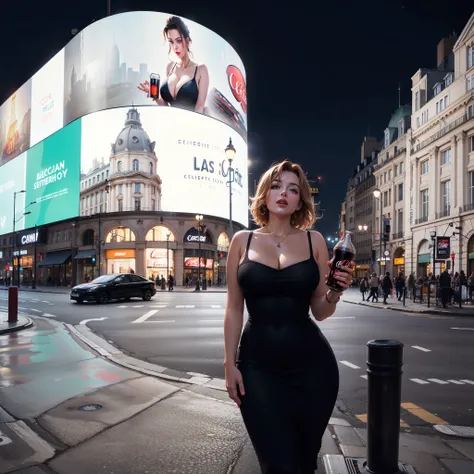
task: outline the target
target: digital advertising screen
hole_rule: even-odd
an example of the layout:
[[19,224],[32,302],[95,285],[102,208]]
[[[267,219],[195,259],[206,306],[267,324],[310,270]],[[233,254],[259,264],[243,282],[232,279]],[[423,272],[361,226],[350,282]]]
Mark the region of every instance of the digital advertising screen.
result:
[[[13,197],[16,193],[15,231],[97,212],[97,196],[89,189],[87,176],[102,181],[108,176],[108,186],[118,194],[109,193],[107,212],[147,210],[206,214],[227,219],[229,215],[229,194],[225,148],[231,139],[236,150],[232,188],[233,220],[248,226],[247,143],[247,101],[245,68],[235,50],[220,36],[194,21],[164,13],[136,11],[110,16],[91,24],[78,34],[0,106],[0,235],[13,232]],[[103,174],[92,177],[98,167],[103,169]]]

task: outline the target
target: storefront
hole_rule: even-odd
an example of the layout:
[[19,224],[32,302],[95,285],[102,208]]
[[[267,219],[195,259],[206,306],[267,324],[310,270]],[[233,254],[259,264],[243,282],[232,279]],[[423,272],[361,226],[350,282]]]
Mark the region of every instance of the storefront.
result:
[[[13,263],[17,272],[19,269],[19,279],[20,285],[24,285],[26,286],[31,285],[33,277],[33,256],[27,247],[22,249],[17,250],[13,253],[14,259]],[[18,276],[16,276],[14,280],[18,281]]]
[[174,261],[174,250],[165,248],[146,248],[146,277],[151,280],[156,281],[157,277],[164,278],[167,282],[169,275],[175,276]]
[[[35,274],[35,251],[36,253],[37,264],[40,260],[38,249],[42,250],[42,245],[38,246],[38,244],[44,244],[46,241],[46,230],[43,228],[39,228],[35,230],[29,230],[21,232],[16,235],[16,249],[14,253],[14,262],[15,268],[19,269],[20,281],[21,285],[29,286],[32,285]],[[69,277],[71,274],[69,271]]]
[[[209,234],[203,225],[201,231],[196,227],[190,228],[186,233],[183,240],[184,244],[183,281],[184,279],[184,284],[195,285],[199,275],[201,279],[205,278],[207,282],[214,283],[214,268],[215,250],[210,250],[207,248],[203,248],[203,244],[207,246],[212,242]],[[193,245],[193,248],[189,248],[186,244],[200,244],[200,248]]]
[[401,272],[405,273],[405,250],[403,247],[399,247],[395,250],[394,254],[393,263],[393,270],[394,276],[398,275]]
[[418,247],[417,268],[416,277],[424,277],[428,276],[431,271],[432,251],[431,251],[429,242],[426,239],[421,241]]
[[469,240],[468,243],[467,252],[468,258],[467,267],[467,271],[466,276],[469,277],[474,270],[474,235],[472,235]]
[[92,279],[96,278],[97,274],[96,260],[97,258],[95,249],[88,250],[80,250],[74,257],[76,264],[77,262],[79,279],[78,283],[86,282]]
[[107,270],[107,274],[118,273],[126,273],[135,272],[136,264],[136,254],[135,249],[119,249],[115,250],[106,250]]
[[49,252],[44,259],[43,258],[39,264],[39,268],[41,269],[41,283],[51,286],[66,286],[70,285],[72,277],[72,253],[70,249],[69,250],[65,250],[53,252]]

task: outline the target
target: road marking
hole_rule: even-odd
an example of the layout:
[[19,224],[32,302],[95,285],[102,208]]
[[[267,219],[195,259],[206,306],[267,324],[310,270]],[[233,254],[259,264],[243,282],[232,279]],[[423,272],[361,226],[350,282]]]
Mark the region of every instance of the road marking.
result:
[[167,307],[169,305],[153,305],[155,306],[150,306],[150,308],[157,308],[162,309]]
[[146,321],[149,318],[158,312],[160,310],[153,310],[149,311],[142,316],[131,322],[134,323],[142,323]]
[[145,306],[143,305],[136,305],[132,306],[132,308],[142,308]]
[[176,305],[175,308],[179,308],[180,309],[185,308],[185,305]]
[[[355,415],[358,419],[364,423],[367,423],[368,419],[368,415],[367,414],[364,414],[360,415]],[[410,427],[409,426],[404,420],[400,419],[400,426],[406,428]]]
[[3,433],[0,430],[0,446],[6,445],[12,443],[12,440]]
[[361,375],[361,379],[362,378],[366,380],[368,380],[368,375]]
[[448,379],[448,382],[459,385],[464,385],[464,382],[456,380]]
[[125,305],[121,305],[116,307],[118,309],[123,309],[128,307]]
[[428,384],[430,383],[426,381],[421,379],[415,378],[411,378],[413,379],[409,379],[412,381],[419,384]]
[[108,319],[108,317],[102,317],[100,318],[95,318],[82,320],[79,324],[81,325],[85,325],[89,322],[94,321],[102,321]]
[[353,369],[360,369],[360,367],[351,363],[347,361],[340,361],[340,363],[345,365]]
[[48,304],[50,302],[46,301],[42,301],[40,302]]
[[329,317],[328,320],[332,320],[349,319],[355,319],[355,317],[353,316],[339,316],[335,317]]
[[460,327],[453,327],[450,329],[455,330],[461,330],[470,331],[474,331],[474,328],[470,328],[464,327],[466,328]]
[[412,348],[425,352],[431,352],[431,350],[429,349],[424,348],[420,346],[412,346]]
[[185,305],[185,308],[195,308],[195,305]]
[[448,424],[447,422],[433,414],[416,405],[412,403],[402,403],[401,405],[404,409],[426,422],[432,424],[444,424],[442,425]]
[[200,319],[202,320],[198,320],[198,322],[218,322],[222,323],[223,321],[223,319]]
[[41,313],[42,311],[35,309],[31,308],[30,311],[32,311],[36,312]]
[[434,383],[443,384],[443,385],[445,384],[449,384],[449,382],[435,378],[431,378],[427,379],[427,380]]
[[211,308],[216,309],[220,309],[221,307],[221,305],[211,305]]
[[151,321],[144,321],[147,323],[173,323],[176,321],[174,320],[155,320]]
[[194,372],[186,372],[187,374],[192,376],[199,377],[209,378],[209,376],[208,375]]
[[461,379],[461,381],[466,383],[469,384],[474,385],[474,381],[466,379]]
[[47,313],[43,313],[42,316],[45,317],[56,318],[56,316],[52,314]]
[[29,349],[34,347],[34,344],[26,344],[28,345],[9,346],[8,347],[0,348],[0,353],[25,349]]
[[39,302],[41,300],[37,299],[32,299],[31,301],[35,302]]

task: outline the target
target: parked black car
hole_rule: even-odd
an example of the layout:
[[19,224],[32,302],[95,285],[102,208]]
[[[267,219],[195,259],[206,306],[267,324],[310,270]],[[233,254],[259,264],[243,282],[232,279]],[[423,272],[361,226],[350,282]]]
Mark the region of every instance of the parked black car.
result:
[[110,300],[117,300],[119,299],[128,300],[133,297],[140,297],[145,301],[149,301],[156,293],[155,283],[135,274],[111,274],[101,276],[88,283],[79,285],[72,288],[70,295],[70,299],[75,301],[80,304],[86,301],[94,301],[101,304],[105,304]]

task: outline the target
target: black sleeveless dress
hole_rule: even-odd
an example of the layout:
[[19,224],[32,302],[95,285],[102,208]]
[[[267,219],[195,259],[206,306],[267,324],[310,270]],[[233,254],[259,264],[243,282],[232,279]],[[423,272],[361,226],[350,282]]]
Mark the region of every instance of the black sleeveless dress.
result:
[[309,314],[311,296],[320,279],[319,268],[313,255],[310,234],[308,231],[309,259],[281,269],[276,269],[248,259],[248,253],[253,234],[249,234],[245,257],[238,270],[238,281],[243,291],[249,316],[244,328],[239,347],[237,365],[242,374],[246,395],[241,397],[241,413],[264,474],[312,474],[317,467],[317,460],[322,438],[335,404],[339,387],[339,373],[336,359],[329,343]]

